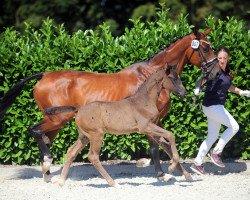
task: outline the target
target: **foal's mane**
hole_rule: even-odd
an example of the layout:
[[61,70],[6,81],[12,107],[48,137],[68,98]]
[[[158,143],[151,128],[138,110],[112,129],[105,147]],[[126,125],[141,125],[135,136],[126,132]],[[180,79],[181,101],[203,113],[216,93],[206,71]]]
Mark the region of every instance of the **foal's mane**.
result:
[[158,81],[162,79],[163,79],[164,73],[166,73],[166,69],[162,68],[158,69],[157,71],[152,74],[146,79],[145,80],[138,89],[136,93],[141,91],[145,88],[148,83],[153,81],[158,84]]

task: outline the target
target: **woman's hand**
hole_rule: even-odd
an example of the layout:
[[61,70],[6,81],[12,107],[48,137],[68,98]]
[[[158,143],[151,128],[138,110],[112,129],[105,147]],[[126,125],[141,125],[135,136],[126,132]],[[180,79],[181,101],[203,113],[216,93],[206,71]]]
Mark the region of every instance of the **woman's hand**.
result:
[[194,95],[197,96],[198,96],[204,93],[200,88],[196,88],[192,91],[194,91]]

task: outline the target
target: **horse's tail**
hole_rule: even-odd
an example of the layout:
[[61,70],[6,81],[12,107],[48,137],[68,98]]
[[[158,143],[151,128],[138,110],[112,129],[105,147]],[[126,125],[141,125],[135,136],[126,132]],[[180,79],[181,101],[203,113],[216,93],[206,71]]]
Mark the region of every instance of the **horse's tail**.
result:
[[49,107],[44,110],[44,113],[48,115],[54,115],[66,112],[76,112],[78,109],[76,107],[72,106],[52,106],[54,107]]
[[44,73],[38,73],[26,78],[19,82],[5,94],[0,103],[0,120],[1,120],[3,116],[6,112],[8,108],[12,105],[16,98],[21,92],[23,88],[24,87],[26,82],[28,82],[33,79],[40,79],[42,78]]

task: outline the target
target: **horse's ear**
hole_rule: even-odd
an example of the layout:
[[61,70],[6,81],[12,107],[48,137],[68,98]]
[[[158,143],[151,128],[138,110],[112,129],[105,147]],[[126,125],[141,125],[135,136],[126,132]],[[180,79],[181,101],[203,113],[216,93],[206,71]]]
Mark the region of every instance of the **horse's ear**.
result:
[[192,28],[194,34],[196,37],[196,39],[199,35],[198,29],[195,27]]
[[209,28],[205,30],[204,33],[205,36],[209,34],[211,31],[211,29]]
[[201,36],[201,33],[199,32],[197,27],[194,27],[193,30],[193,32],[197,40],[198,39],[199,40]]

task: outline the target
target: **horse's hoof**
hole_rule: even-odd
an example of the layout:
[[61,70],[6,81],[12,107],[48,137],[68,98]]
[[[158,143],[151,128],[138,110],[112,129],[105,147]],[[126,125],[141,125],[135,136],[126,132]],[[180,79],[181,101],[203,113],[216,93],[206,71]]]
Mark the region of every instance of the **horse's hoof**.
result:
[[161,176],[159,176],[156,178],[160,181],[168,182],[172,181],[176,181],[176,178],[170,174],[165,174]]
[[150,166],[150,159],[142,158],[143,159],[139,159],[136,163],[136,167],[145,167]]
[[192,176],[188,173],[184,174],[186,180],[189,181],[193,181],[193,180]]
[[47,174],[43,174],[43,178],[44,182],[49,183],[47,182],[51,182],[51,180],[52,176]]
[[50,168],[50,167],[52,163],[53,159],[54,158],[50,158],[46,156],[44,156],[44,161],[42,165],[42,173],[44,174],[51,169]]
[[51,182],[56,185],[58,185],[62,187],[65,183],[65,179],[64,181],[60,176],[55,176],[51,178]]

